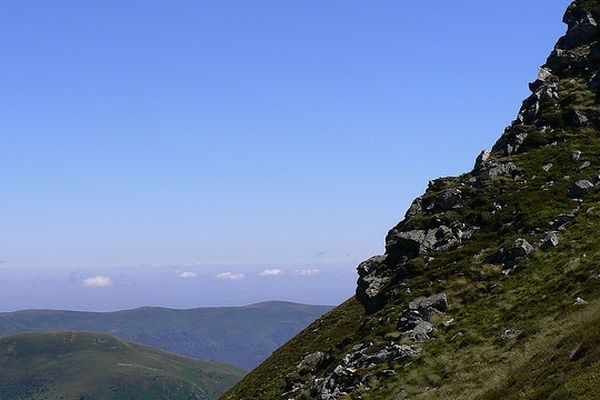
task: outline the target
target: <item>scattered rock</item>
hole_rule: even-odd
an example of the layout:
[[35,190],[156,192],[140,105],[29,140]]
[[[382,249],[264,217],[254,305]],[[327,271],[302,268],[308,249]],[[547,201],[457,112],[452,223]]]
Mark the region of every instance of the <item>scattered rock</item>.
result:
[[430,321],[433,316],[443,314],[448,308],[447,296],[443,293],[439,293],[429,297],[420,297],[409,303],[408,308],[404,310],[401,314],[397,324],[397,329],[404,336],[416,341],[422,341],[430,339],[435,329],[433,325]]
[[589,120],[586,115],[582,112],[578,110],[574,110],[570,112],[569,117],[569,122],[573,125],[578,127],[582,127],[587,125],[589,122]]
[[543,250],[547,250],[554,247],[558,246],[559,242],[558,236],[557,232],[553,231],[547,233],[546,234],[540,245],[540,246]]
[[582,152],[578,150],[571,152],[571,160],[574,161],[578,161],[580,159]]
[[581,297],[577,297],[574,303],[572,304],[577,305],[583,305],[588,304],[588,302],[582,298]]
[[519,337],[522,333],[522,331],[518,330],[510,329],[506,329],[501,335],[501,339],[504,340],[508,340],[513,339]]
[[587,194],[594,188],[594,184],[588,180],[577,180],[572,186],[569,192],[570,197],[575,199],[579,199],[583,197]]
[[505,253],[504,251],[503,264],[507,267],[514,267],[520,260],[524,258],[533,250],[533,246],[523,238],[518,238],[513,244]]
[[584,161],[577,169],[580,171],[585,169],[589,167],[592,164],[588,161]]
[[575,215],[571,214],[559,214],[554,220],[550,222],[550,227],[554,230],[564,231],[566,226],[570,223],[575,219]]
[[551,163],[549,163],[542,166],[543,171],[547,172],[551,170],[550,169],[553,167],[553,164]]
[[313,353],[306,355],[296,368],[296,370],[300,375],[304,375],[309,373],[313,373],[317,370],[329,359],[329,355],[323,352],[318,351]]

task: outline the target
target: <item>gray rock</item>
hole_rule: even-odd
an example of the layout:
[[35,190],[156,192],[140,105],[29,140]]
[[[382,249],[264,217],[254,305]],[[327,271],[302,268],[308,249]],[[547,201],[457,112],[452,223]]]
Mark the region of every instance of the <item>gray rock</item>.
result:
[[598,26],[594,18],[591,13],[580,9],[575,2],[569,9],[565,15],[564,22],[568,24],[568,29],[566,35],[559,40],[557,47],[563,49],[570,49],[590,42],[598,38]]
[[369,309],[376,308],[378,303],[377,298],[384,287],[386,286],[390,279],[388,270],[386,267],[385,262],[388,256],[382,255],[372,257],[358,265],[357,270],[359,277],[357,282],[356,297]]
[[498,162],[491,165],[487,171],[488,175],[491,179],[495,179],[502,176],[512,176],[518,170],[514,163],[511,162],[503,163]]
[[546,164],[542,167],[543,171],[547,172],[551,170],[550,169],[554,166],[553,165],[552,163],[547,163],[549,164]]
[[448,309],[448,304],[447,297],[443,292],[429,297],[420,297],[410,302],[407,309],[402,312],[398,321],[397,326],[398,331],[404,336],[416,341],[422,341],[430,339],[434,331],[434,327],[430,320],[435,315],[440,315]]
[[520,336],[522,332],[519,330],[507,329],[502,333],[501,338],[503,340],[507,340],[519,337]]
[[557,232],[553,231],[547,233],[542,241],[540,246],[543,250],[547,250],[554,247],[558,246],[559,242],[559,240]]
[[516,265],[520,260],[526,257],[533,250],[533,246],[523,238],[518,238],[513,244],[504,254],[504,260],[503,264],[507,267],[512,267]]
[[444,293],[439,293],[428,297],[420,297],[410,302],[408,308],[412,310],[417,310],[422,311],[430,309],[434,309],[440,312],[444,312],[448,310],[448,304],[447,295]]
[[576,199],[580,199],[586,195],[594,188],[594,184],[588,180],[577,180],[572,186],[569,192],[569,197]]
[[570,112],[569,117],[569,122],[573,125],[578,127],[582,127],[588,125],[589,121],[588,117],[582,112],[578,110],[574,110]]
[[585,161],[577,168],[580,172],[581,171],[591,166],[591,165],[590,161]]
[[578,161],[580,159],[582,152],[578,150],[576,150],[571,152],[571,160],[574,161]]
[[418,213],[422,210],[422,202],[421,197],[419,197],[414,200],[413,201],[410,206],[405,215],[406,220],[407,219],[412,217]]
[[574,305],[583,305],[588,304],[588,302],[582,298],[581,297],[577,297],[574,303]]
[[575,219],[575,215],[571,214],[559,214],[554,220],[550,222],[550,227],[555,230],[557,230],[564,231],[566,226],[567,225]]
[[305,356],[301,362],[297,365],[296,370],[300,375],[304,375],[309,373],[313,373],[321,367],[323,363],[327,361],[329,357],[326,353],[318,351],[317,352],[311,353]]
[[489,159],[491,154],[491,152],[486,150],[483,150],[477,157],[475,163],[474,170],[478,171],[481,170]]
[[450,209],[458,207],[460,202],[462,198],[460,189],[450,189],[442,192],[437,196],[435,198],[433,202],[433,206],[436,211],[446,211]]

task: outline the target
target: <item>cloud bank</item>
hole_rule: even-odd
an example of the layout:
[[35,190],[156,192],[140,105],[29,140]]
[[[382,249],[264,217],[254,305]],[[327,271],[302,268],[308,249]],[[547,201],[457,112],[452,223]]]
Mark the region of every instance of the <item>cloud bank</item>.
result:
[[319,275],[321,271],[318,269],[302,269],[296,271],[296,274],[302,276],[312,276]]
[[241,280],[244,278],[244,274],[242,273],[223,272],[216,275],[215,278],[223,280]]
[[274,277],[282,275],[283,271],[281,269],[273,268],[266,268],[262,273],[261,271],[260,276],[267,277]]
[[181,278],[186,279],[195,278],[197,277],[197,273],[189,271],[182,271],[184,272],[179,272],[178,275]]
[[81,282],[82,286],[87,287],[105,287],[113,285],[113,282],[111,278],[107,276],[103,276],[99,275],[98,276],[87,278],[82,280]]

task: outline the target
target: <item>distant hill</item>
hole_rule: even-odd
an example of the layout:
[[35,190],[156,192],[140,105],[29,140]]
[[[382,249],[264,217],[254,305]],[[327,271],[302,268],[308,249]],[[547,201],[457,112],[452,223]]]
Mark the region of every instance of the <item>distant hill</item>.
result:
[[82,400],[126,400],[133,399],[156,400],[160,399],[179,400],[213,400],[243,376],[244,370],[214,362],[200,361],[120,340],[105,334],[73,332],[56,333],[30,333],[0,338],[0,399],[7,400],[77,399]]
[[152,346],[176,353],[200,359],[214,360],[234,365],[250,370],[267,358],[272,352],[333,307],[306,305],[284,302],[265,302],[242,307],[202,308],[182,310],[149,307],[123,311],[103,313],[43,310],[31,310],[7,313],[0,313],[0,336],[12,335],[25,332],[72,331],[83,331],[108,333],[123,339]]

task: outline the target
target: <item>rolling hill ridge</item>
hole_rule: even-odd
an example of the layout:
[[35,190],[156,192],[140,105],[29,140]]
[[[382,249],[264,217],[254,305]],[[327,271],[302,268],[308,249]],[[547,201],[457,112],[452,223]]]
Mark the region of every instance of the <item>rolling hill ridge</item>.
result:
[[265,359],[276,349],[320,316],[332,308],[328,306],[316,306],[274,301],[254,304],[242,307],[228,307],[200,308],[184,310],[150,307],[114,312],[85,312],[42,310],[30,310],[7,313],[0,313],[0,337],[26,332],[67,331],[82,331],[107,333],[123,339],[159,348],[175,353],[200,359],[214,360],[238,366],[247,370],[252,369]]

